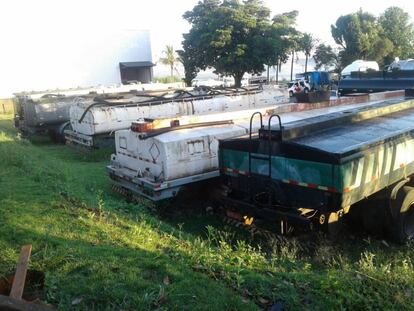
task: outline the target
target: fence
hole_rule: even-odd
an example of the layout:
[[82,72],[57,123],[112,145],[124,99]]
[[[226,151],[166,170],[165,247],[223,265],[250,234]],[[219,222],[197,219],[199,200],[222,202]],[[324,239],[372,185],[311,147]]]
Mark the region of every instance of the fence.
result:
[[9,99],[0,99],[0,114],[6,114],[13,113],[13,99],[11,98]]

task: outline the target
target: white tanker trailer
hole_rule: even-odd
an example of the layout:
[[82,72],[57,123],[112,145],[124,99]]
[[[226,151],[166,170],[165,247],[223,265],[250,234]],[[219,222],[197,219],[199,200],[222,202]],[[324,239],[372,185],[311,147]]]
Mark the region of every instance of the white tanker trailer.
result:
[[15,126],[23,135],[28,136],[36,134],[48,133],[54,139],[63,140],[63,131],[69,127],[69,110],[72,105],[81,98],[84,100],[93,100],[97,95],[102,96],[108,96],[108,94],[123,94],[126,96],[130,96],[142,90],[141,84],[131,84],[129,85],[118,85],[111,87],[100,86],[80,89],[56,90],[29,93],[25,92],[15,94],[14,105],[14,120]]
[[114,143],[114,131],[130,128],[132,122],[142,119],[149,119],[168,118],[193,115],[202,115],[214,113],[273,106],[288,101],[286,91],[274,86],[256,86],[247,88],[217,90],[206,88],[189,91],[179,90],[171,94],[163,94],[159,96],[147,96],[146,101],[141,97],[109,100],[89,99],[79,101],[70,108],[70,117],[71,129],[65,131],[65,138],[69,144],[92,148],[97,148]]
[[257,132],[260,126],[259,120],[255,120],[250,124],[250,116],[257,111],[266,117],[277,112],[285,123],[339,111],[348,111],[353,108],[372,105],[383,99],[403,97],[404,91],[367,95],[359,97],[344,98],[330,102],[310,104],[299,104],[295,103],[280,105],[271,109],[267,108],[198,116],[190,116],[173,119],[156,120],[155,122],[141,121],[133,123],[130,129],[117,131],[115,135],[116,153],[111,156],[111,162],[107,169],[112,183],[120,192],[129,191],[141,195],[156,201],[172,197],[176,195],[182,186],[219,176],[218,150],[219,140],[230,138]]

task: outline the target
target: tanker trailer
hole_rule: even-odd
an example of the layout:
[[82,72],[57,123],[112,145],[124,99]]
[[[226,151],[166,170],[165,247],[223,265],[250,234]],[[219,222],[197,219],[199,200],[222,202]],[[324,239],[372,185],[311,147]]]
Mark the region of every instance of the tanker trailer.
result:
[[127,129],[131,126],[131,123],[140,119],[147,119],[168,118],[189,115],[200,115],[270,106],[283,103],[288,101],[285,92],[277,87],[270,86],[217,90],[209,88],[189,91],[180,90],[170,94],[163,94],[159,96],[150,96],[145,100],[139,98],[112,100],[81,100],[71,107],[70,116],[71,130],[66,130],[65,135],[67,142],[73,145],[89,148],[98,148],[102,146],[114,145],[114,132],[118,130]]
[[14,122],[15,126],[23,135],[28,137],[37,134],[48,133],[54,140],[57,136],[57,133],[61,133],[63,129],[69,125],[69,108],[73,101],[78,96],[87,96],[87,94],[81,94],[73,96],[67,96],[61,93],[57,94],[50,94],[37,95],[16,95],[14,102],[14,113],[15,111]]
[[[414,100],[408,98],[383,101],[375,104],[288,123],[283,122],[284,116],[275,115],[269,118],[265,126],[262,122],[258,135],[249,135],[220,141],[220,168],[227,193],[222,197],[227,216],[248,226],[265,224],[281,234],[297,229],[321,228],[335,234],[344,215],[351,211],[364,212],[373,207],[368,215],[372,227],[386,231],[396,240],[402,242],[414,236]],[[262,120],[261,114],[255,114],[251,119]]]
[[24,93],[16,93],[14,103],[14,122],[15,126],[23,135],[28,136],[39,134],[48,133],[52,139],[60,141],[64,139],[63,134],[64,130],[70,127],[69,120],[69,110],[77,98],[92,99],[99,94],[123,93],[136,92],[140,86],[138,84],[134,85],[124,85],[113,87],[97,87],[81,89],[57,90],[49,92]]

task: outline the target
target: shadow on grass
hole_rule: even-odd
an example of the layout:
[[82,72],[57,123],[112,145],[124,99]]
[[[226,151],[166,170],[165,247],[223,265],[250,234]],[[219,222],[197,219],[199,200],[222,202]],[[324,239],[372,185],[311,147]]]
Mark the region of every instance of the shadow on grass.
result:
[[[161,248],[156,251],[147,251],[139,247],[119,246],[103,241],[90,242],[79,240],[72,240],[50,235],[43,235],[27,229],[15,227],[17,233],[12,240],[33,244],[31,266],[46,273],[45,282],[48,302],[63,310],[116,310],[123,309],[146,310],[158,309],[185,310],[252,310],[257,309],[252,302],[243,302],[238,295],[221,281],[213,280],[203,273],[194,271],[191,267],[186,265],[187,260],[182,253],[178,257],[176,253]],[[16,248],[15,242],[10,242],[3,246],[9,248]]]
[[[203,197],[183,208],[173,204],[174,214],[170,217],[157,218],[142,209],[149,201],[144,201],[136,208],[116,195],[100,192],[109,188],[103,163],[84,163],[65,146],[37,146],[25,141],[13,141],[14,129],[0,145],[0,209],[0,245],[3,252],[17,251],[17,243],[33,243],[32,266],[45,272],[48,300],[63,309],[123,309],[222,310],[255,309],[257,305],[242,302],[240,296],[258,302],[260,297],[271,302],[281,298],[292,310],[375,309],[411,309],[412,304],[401,302],[406,294],[405,286],[412,287],[409,250],[383,246],[375,241],[351,240],[345,236],[343,242],[328,242],[323,239],[313,241],[315,245],[314,252],[302,253],[294,238],[285,244],[270,245],[268,254],[252,247],[249,239],[238,233],[226,235],[227,227],[213,216],[204,214],[205,201]],[[150,243],[132,241],[130,226],[122,227],[117,238],[111,236],[111,226],[92,229],[81,221],[90,211],[79,211],[88,208],[100,207],[114,216],[142,227],[138,215],[142,215],[160,235],[172,236],[163,246],[154,235]],[[84,205],[72,202],[74,213],[63,209],[57,213],[58,202],[64,200],[62,189],[67,197],[74,197]],[[1,254],[0,267],[9,267],[16,262],[16,255]],[[407,266],[409,271],[393,276],[393,268]],[[362,276],[354,273],[354,269],[365,269]],[[53,226],[57,233],[50,234],[49,226]],[[143,249],[144,245],[151,245],[151,250]],[[208,245],[209,239],[213,239],[213,246]],[[206,229],[208,224],[215,229]],[[214,230],[214,237],[208,236]],[[91,239],[99,233],[98,239]],[[12,269],[1,269],[8,272]]]
[[[74,308],[85,310],[118,309],[135,309],[142,310],[163,308],[175,310],[253,310],[283,299],[290,310],[301,310],[301,306],[313,310],[326,310],[361,307],[361,310],[371,307],[378,310],[386,310],[397,304],[400,310],[409,310],[411,305],[397,301],[392,296],[405,289],[405,282],[390,284],[384,283],[383,275],[372,277],[364,272],[357,274],[342,264],[353,266],[357,269],[361,269],[356,258],[352,258],[350,245],[344,250],[342,243],[336,246],[330,243],[322,243],[316,255],[322,257],[318,268],[312,258],[299,258],[290,250],[286,249],[289,244],[284,245],[285,249],[273,255],[279,257],[270,266],[238,266],[238,260],[245,261],[245,256],[252,256],[252,261],[258,255],[255,251],[240,253],[240,244],[232,250],[227,248],[220,237],[211,254],[202,248],[199,253],[184,252],[178,248],[154,240],[154,249],[150,251],[142,248],[140,244],[133,245],[128,242],[117,241],[106,235],[96,239],[86,233],[82,238],[76,238],[76,227],[74,239],[62,238],[59,234],[39,233],[29,229],[31,224],[17,226],[13,224],[14,233],[9,238],[3,248],[15,248],[17,243],[33,243],[34,248],[32,265],[36,269],[46,272],[46,287],[49,301],[66,310]],[[355,243],[354,247],[365,253],[378,254],[385,249],[374,244]],[[375,294],[380,288],[384,291],[383,298],[371,300],[360,294],[361,290],[369,297]],[[171,230],[163,226],[155,228],[163,234],[170,234]],[[175,231],[175,235],[179,235],[180,244],[190,237]],[[61,216],[67,217],[69,222],[78,217],[75,209],[74,214]],[[199,241],[194,251],[199,247],[203,248],[205,242]],[[342,262],[330,262],[334,258],[342,258]],[[124,227],[125,235],[132,229]],[[218,262],[208,258],[223,258]],[[391,249],[390,254],[395,253],[397,249]],[[9,226],[6,221],[1,228]],[[122,213],[118,213],[117,217],[122,217]],[[325,294],[329,288],[329,295]]]

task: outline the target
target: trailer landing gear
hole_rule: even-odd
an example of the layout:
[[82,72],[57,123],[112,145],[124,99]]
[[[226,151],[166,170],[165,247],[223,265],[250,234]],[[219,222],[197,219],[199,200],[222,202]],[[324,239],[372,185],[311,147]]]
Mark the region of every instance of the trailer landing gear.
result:
[[337,239],[343,229],[343,218],[344,214],[348,213],[349,209],[350,208],[345,208],[347,209],[343,209],[336,212],[332,212],[322,213],[319,216],[319,225],[322,226],[322,230],[325,231],[329,238],[333,240]]

